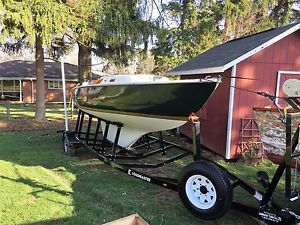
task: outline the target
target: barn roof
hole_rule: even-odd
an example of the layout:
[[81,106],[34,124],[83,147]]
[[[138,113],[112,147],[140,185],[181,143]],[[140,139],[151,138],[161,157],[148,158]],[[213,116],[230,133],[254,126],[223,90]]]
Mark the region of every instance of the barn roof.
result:
[[300,28],[300,23],[295,23],[283,27],[270,29],[259,33],[255,34],[232,40],[220,45],[214,47],[197,56],[186,62],[174,68],[167,72],[168,75],[188,75],[197,74],[214,73],[223,72],[227,69],[253,55],[259,51],[265,48],[282,39],[292,33],[296,31]]
[[[10,79],[35,79],[36,77],[35,72],[36,74],[36,70],[35,61],[13,60],[11,61],[1,62],[0,65],[0,80],[1,78]],[[46,80],[52,79],[56,80],[57,79],[61,80],[61,66],[60,62],[46,61],[45,64],[45,72],[44,70]],[[64,66],[65,72],[65,76],[66,80],[71,81],[78,81],[78,69],[76,65],[65,63]],[[95,74],[92,75],[95,76]]]

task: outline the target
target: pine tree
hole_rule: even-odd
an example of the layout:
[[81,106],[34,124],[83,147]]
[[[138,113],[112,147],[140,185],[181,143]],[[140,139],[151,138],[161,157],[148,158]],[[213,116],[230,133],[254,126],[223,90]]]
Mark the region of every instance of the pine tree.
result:
[[[184,0],[180,1],[171,1],[167,4],[163,5],[163,11],[168,15],[168,19],[172,21],[172,25],[168,27],[169,26],[160,27],[156,32],[157,39],[155,48],[153,50],[156,62],[156,67],[155,72],[162,73],[179,64],[193,57],[211,47],[219,43],[219,38],[220,31],[218,26],[222,18],[221,10],[221,3],[217,1],[201,0],[203,1],[189,0]],[[162,20],[166,20],[163,17]]]
[[[80,82],[90,79],[91,69],[91,50],[100,57],[104,58],[119,67],[128,65],[129,60],[134,58],[139,53],[145,55],[148,45],[149,37],[151,33],[151,23],[143,19],[144,7],[146,6],[144,2],[135,0],[125,1],[118,0],[120,1],[105,0],[101,1],[95,0],[77,0],[73,5],[74,12],[79,19],[73,28],[73,36],[77,41],[79,48],[78,58],[79,78]],[[144,44],[143,48],[140,47]]]
[[[287,24],[292,20],[297,21],[298,12],[292,8],[296,3],[292,0],[203,0],[199,1],[195,0],[184,0],[176,1],[174,0],[162,5],[162,14],[160,17],[160,22],[156,34],[157,39],[155,48],[153,50],[156,62],[156,72],[162,73],[177,65],[188,60],[196,55],[217,44],[225,42],[232,39],[255,33],[271,28]],[[166,21],[170,21],[171,27]]]
[[75,22],[72,28],[73,31],[72,36],[77,42],[79,50],[78,53],[78,79],[79,83],[86,81],[91,79],[91,66],[92,62],[91,58],[92,48],[92,44],[95,40],[97,31],[97,28],[101,22],[102,16],[102,2],[98,0],[80,0],[74,1],[68,3],[72,8],[74,12],[74,18]]
[[44,47],[50,46],[53,34],[62,34],[67,32],[70,23],[73,21],[70,17],[72,14],[69,8],[58,0],[13,0],[1,0],[1,4],[3,7],[4,11],[2,23],[2,30],[1,37],[7,37],[24,38],[35,48],[36,70],[36,109],[35,118],[39,120],[45,120],[45,104],[44,81]]
[[225,0],[224,3],[224,9],[223,7],[225,25],[224,23],[223,41],[225,41],[247,35],[259,32],[266,29],[273,27],[273,22],[269,15],[271,10],[273,6],[273,0],[243,0],[239,1],[235,0]]
[[295,1],[293,0],[277,0],[277,1],[272,11],[271,15],[273,19],[276,26],[276,27],[286,25],[289,23],[292,16],[292,11],[293,5]]
[[95,42],[96,52],[97,55],[107,59],[119,67],[127,66],[130,60],[140,53],[146,55],[146,51],[148,47],[149,38],[152,31],[151,22],[143,19],[144,2],[140,2],[137,0],[130,0],[126,1],[120,0],[103,0],[103,13],[102,18],[99,24],[96,28],[97,33]]

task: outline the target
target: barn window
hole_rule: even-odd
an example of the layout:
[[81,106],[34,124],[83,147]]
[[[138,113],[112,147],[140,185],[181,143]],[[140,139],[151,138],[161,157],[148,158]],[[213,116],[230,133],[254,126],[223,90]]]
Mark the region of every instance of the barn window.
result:
[[55,81],[51,80],[53,81],[48,81],[48,89],[62,89],[62,82],[60,81]]

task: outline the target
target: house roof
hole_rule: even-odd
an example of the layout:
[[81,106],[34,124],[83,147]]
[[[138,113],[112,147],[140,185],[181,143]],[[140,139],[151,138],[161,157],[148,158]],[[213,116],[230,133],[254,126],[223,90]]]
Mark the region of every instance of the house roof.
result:
[[222,72],[260,51],[265,48],[282,39],[292,33],[300,29],[300,22],[295,24],[291,24],[287,26],[272,29],[264,31],[259,33],[236,39],[232,40],[220,45],[214,47],[197,56],[186,62],[172,69],[167,72],[168,75],[189,75],[196,74],[215,73]]
[[[0,80],[1,78],[10,79],[35,79],[36,77],[35,72],[36,74],[36,68],[35,63],[34,61],[14,60],[13,61],[9,61],[3,62],[0,63]],[[46,80],[57,79],[61,79],[61,63],[59,62],[47,61],[45,63],[45,72],[44,70]],[[70,64],[66,63],[64,64],[65,76],[66,80],[71,81],[78,81],[78,70],[77,66]],[[97,76],[94,73],[93,76]]]

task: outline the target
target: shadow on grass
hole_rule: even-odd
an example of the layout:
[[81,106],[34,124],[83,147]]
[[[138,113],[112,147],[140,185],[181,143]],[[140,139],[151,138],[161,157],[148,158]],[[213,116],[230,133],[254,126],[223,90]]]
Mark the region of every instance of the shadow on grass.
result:
[[9,180],[13,182],[20,183],[31,186],[33,188],[38,188],[41,190],[37,191],[28,193],[36,196],[37,193],[45,191],[55,192],[61,195],[69,195],[73,194],[72,192],[64,191],[57,189],[59,186],[50,187],[43,185],[42,184],[37,182],[30,179],[21,178],[15,179],[10,178],[5,176],[0,175],[0,179],[4,179]]
[[72,212],[68,215],[62,217],[53,215],[49,212],[50,216],[46,219],[38,219],[28,222],[22,222],[17,224],[29,225],[46,224],[56,225],[61,224],[102,224],[135,213],[139,214],[152,225],[182,225],[187,224],[191,225],[204,224],[245,224],[250,225],[257,224],[257,222],[245,215],[231,210],[222,218],[214,221],[204,221],[200,220],[189,213],[180,202],[176,192],[171,192],[160,187],[146,183],[115,170],[94,159],[91,155],[80,150],[76,158],[72,158],[64,155],[62,148],[61,135],[53,132],[43,133],[39,132],[0,134],[1,147],[0,152],[0,159],[14,164],[29,167],[41,167],[51,171],[61,177],[74,175],[75,179],[70,184],[72,191],[61,190],[59,185],[46,185],[28,177],[24,178],[20,173],[18,178],[12,178],[8,176],[1,175],[0,179],[8,180],[27,185],[34,189],[39,189],[27,194],[33,195],[37,198],[40,198],[40,192],[53,192],[59,195],[72,197]]

